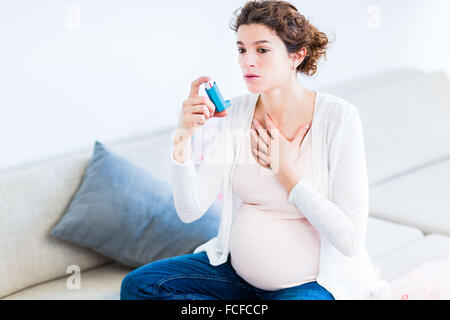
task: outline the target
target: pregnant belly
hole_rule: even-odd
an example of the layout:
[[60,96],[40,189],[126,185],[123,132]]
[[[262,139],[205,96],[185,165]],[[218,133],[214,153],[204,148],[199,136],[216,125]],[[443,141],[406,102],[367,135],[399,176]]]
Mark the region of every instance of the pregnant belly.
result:
[[233,223],[230,240],[231,263],[237,274],[249,283],[258,288],[265,290],[276,290],[290,287],[315,280],[318,272],[320,248],[320,237],[318,231],[304,218],[291,219],[283,217],[282,213],[273,212],[261,210],[254,206],[243,204],[240,208]]

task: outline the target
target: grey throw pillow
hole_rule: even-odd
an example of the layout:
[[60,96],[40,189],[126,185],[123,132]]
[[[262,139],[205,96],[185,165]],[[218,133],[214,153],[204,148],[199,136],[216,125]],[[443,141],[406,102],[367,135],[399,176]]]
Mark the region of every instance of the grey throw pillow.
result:
[[169,183],[157,178],[146,170],[135,165],[123,157],[110,151],[101,143],[96,140],[93,155],[88,165],[81,184],[63,216],[51,232],[53,236],[76,244],[81,246],[88,247],[101,254],[128,266],[137,267],[153,261],[192,252],[196,247],[217,235],[220,219],[221,206],[214,202],[202,218],[189,224],[183,223],[178,217],[174,206],[172,190]]

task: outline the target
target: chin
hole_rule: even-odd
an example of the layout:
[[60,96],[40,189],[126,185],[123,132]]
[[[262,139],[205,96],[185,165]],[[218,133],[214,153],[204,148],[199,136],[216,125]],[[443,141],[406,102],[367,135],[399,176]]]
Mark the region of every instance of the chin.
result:
[[261,88],[258,86],[251,85],[247,85],[247,87],[249,91],[249,92],[254,94],[262,92]]
[[248,89],[250,93],[251,93],[255,94],[260,92],[260,90],[257,90],[253,88],[249,87]]

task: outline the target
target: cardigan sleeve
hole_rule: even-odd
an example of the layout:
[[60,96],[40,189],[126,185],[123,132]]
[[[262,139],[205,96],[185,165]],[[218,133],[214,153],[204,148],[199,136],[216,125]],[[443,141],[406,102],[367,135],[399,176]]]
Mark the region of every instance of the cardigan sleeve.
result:
[[365,155],[363,129],[358,110],[354,107],[349,111],[337,133],[339,135],[338,144],[329,150],[334,150],[334,157],[330,154],[331,159],[335,159],[330,166],[335,168],[329,172],[335,175],[330,177],[332,197],[333,203],[317,191],[309,180],[304,178],[299,180],[289,194],[288,201],[295,205],[318,231],[329,240],[331,244],[347,256],[354,256],[364,245],[368,217],[369,205],[368,201],[369,195],[367,168]]
[[[218,118],[217,125],[217,129],[213,130],[206,125],[201,128],[201,134],[194,135],[192,144],[193,150],[191,159],[184,163],[180,163],[175,160],[173,156],[173,143],[172,145],[170,159],[170,184],[172,188],[175,208],[180,220],[185,223],[190,223],[202,217],[209,208],[219,193],[223,177],[223,165],[219,162],[211,159],[217,157],[217,153],[220,153],[222,149],[218,133],[221,127],[221,122]],[[197,149],[202,153],[201,161],[195,161]],[[207,155],[213,155],[210,160]]]

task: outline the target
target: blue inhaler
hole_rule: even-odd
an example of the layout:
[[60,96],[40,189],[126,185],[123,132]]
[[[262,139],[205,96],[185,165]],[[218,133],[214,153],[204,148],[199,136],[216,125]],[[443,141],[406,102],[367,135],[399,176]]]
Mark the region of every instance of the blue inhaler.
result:
[[210,100],[212,101],[216,108],[215,112],[221,112],[231,106],[231,100],[228,100],[224,101],[224,97],[223,99],[221,92],[219,90],[218,86],[215,81],[211,80],[207,82],[204,82],[206,92]]

